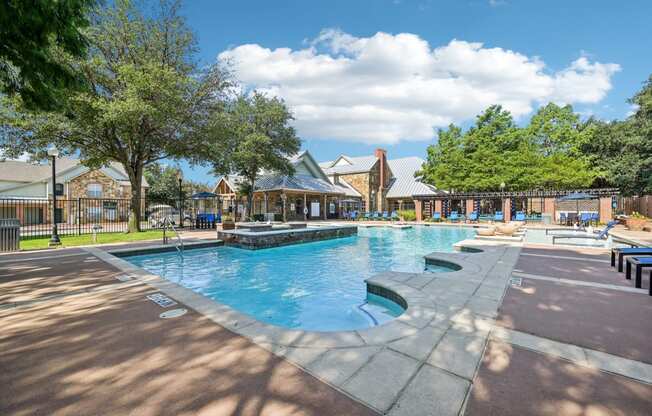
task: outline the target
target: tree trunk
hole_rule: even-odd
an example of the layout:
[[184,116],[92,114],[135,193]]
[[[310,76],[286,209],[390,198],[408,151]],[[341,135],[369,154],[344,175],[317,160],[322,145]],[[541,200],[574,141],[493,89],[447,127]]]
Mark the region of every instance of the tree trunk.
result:
[[128,233],[141,231],[140,222],[141,215],[142,191],[142,182],[143,166],[139,164],[135,169],[130,166],[124,166],[128,174],[131,185],[131,199],[128,223]]

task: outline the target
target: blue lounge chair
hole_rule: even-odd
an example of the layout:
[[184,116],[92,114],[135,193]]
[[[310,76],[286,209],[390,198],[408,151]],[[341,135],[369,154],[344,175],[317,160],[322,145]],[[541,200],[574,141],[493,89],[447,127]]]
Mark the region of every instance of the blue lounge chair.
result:
[[472,222],[477,222],[479,218],[479,215],[477,211],[473,211],[469,214],[468,219]]
[[373,212],[372,216],[372,220],[378,220],[379,218],[379,213],[377,212]]
[[385,221],[389,220],[390,219],[389,214],[387,211],[384,211],[382,215],[382,219]]
[[350,214],[350,219],[351,221],[355,221],[357,218],[357,211],[352,211]]
[[603,240],[607,238],[609,231],[619,222],[615,221],[610,221],[603,230],[596,234],[590,235],[581,235],[573,234],[561,235],[557,235],[553,236],[553,240],[552,242],[554,245],[557,239],[563,239],[576,238],[595,240]]
[[391,214],[391,218],[390,218],[392,221],[397,220],[399,219],[399,215],[397,211],[393,211]]
[[591,219],[591,214],[589,213],[581,213],[580,216],[580,223],[584,225],[588,225]]
[[599,214],[600,213],[592,213],[591,216],[590,221],[596,224],[598,224],[600,219]]
[[448,219],[452,222],[456,222],[460,219],[457,211],[451,211],[451,213]]
[[568,220],[567,219],[566,213],[560,213],[560,218],[559,220],[560,224],[567,224]]
[[364,216],[364,220],[368,220],[367,221],[371,219],[371,213],[369,212],[365,212]]
[[621,272],[623,271],[623,263],[624,257],[631,256],[652,256],[652,248],[646,247],[632,247],[630,248],[613,248],[611,254],[611,266],[614,267],[616,266],[616,258],[618,263],[618,271]]
[[496,211],[494,215],[494,221],[504,221],[504,215],[502,211]]
[[442,217],[440,212],[434,212],[432,218],[433,221],[437,221],[437,222],[441,221]]
[[515,219],[515,221],[526,221],[526,217],[524,212],[520,211],[518,212],[516,212]]

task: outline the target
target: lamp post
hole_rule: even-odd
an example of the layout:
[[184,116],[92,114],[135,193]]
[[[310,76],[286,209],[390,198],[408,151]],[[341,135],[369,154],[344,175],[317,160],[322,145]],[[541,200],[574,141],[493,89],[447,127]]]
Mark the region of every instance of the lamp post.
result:
[[49,246],[57,246],[61,244],[60,238],[59,238],[56,220],[56,158],[59,154],[59,150],[53,145],[48,148],[47,153],[51,158],[52,166],[52,207],[51,211],[52,225],[51,238],[49,242]]

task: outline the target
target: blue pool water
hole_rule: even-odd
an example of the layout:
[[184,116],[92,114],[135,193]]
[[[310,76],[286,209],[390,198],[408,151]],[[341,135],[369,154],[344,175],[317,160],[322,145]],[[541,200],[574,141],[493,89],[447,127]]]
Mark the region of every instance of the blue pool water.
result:
[[358,235],[339,239],[252,251],[238,248],[226,247],[186,250],[182,258],[175,252],[152,254],[128,257],[127,260],[145,269],[252,316],[261,321],[289,328],[324,331],[361,329],[383,323],[403,313],[401,307],[384,298],[368,294],[364,280],[381,271],[424,272],[425,266],[424,255],[437,251],[450,252],[454,243],[473,236],[474,230],[465,228],[417,226],[411,229],[359,228]]

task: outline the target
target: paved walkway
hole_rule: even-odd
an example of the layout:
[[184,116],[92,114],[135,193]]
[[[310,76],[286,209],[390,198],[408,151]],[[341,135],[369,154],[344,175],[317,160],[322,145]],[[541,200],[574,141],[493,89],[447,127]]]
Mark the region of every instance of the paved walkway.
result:
[[645,290],[634,289],[624,276],[610,267],[608,252],[604,250],[526,245],[521,252],[513,274],[514,278],[504,297],[468,402],[467,415],[649,415],[652,404],[652,301]]
[[218,325],[189,308],[185,315],[172,319],[162,319],[158,316],[166,310],[147,299],[153,288],[133,279],[122,282],[124,274],[105,262],[77,249],[43,253],[39,259],[16,254],[16,261],[2,264],[0,319],[0,415],[71,415],[94,414],[174,415],[186,414],[225,415],[371,415],[375,413],[293,365]]

